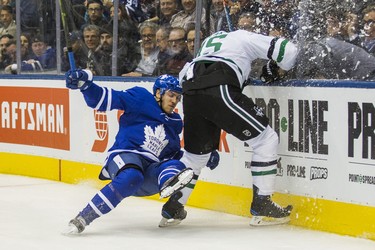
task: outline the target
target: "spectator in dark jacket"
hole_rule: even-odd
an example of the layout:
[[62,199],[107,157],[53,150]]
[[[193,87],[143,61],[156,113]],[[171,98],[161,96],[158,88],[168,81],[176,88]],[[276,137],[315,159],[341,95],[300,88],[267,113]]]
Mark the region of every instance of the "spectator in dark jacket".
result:
[[81,27],[82,31],[84,27],[88,25],[95,25],[99,27],[103,27],[107,25],[108,25],[108,20],[106,20],[104,14],[103,15],[104,11],[103,3],[99,0],[89,0],[87,4],[87,10],[88,18],[87,22]]
[[170,74],[171,75],[177,76],[185,64],[193,59],[193,56],[189,53],[186,42],[186,33],[184,29],[176,27],[171,30],[168,40],[169,46],[171,52],[171,56],[167,59],[163,65],[159,65],[155,68],[154,75]]
[[296,69],[298,71],[297,78],[302,79],[306,78],[325,79],[340,79],[363,80],[375,80],[375,57],[367,52],[363,49],[348,42],[331,37],[326,37],[313,42],[307,43],[305,47],[300,51],[298,62]]
[[[31,39],[31,45],[32,53],[28,60],[22,61],[21,66],[21,71],[29,71],[36,72],[47,71],[56,69],[56,50],[48,45],[45,41],[45,39],[41,36],[38,35]],[[12,70],[16,70],[13,67]]]
[[[116,75],[118,76],[127,73],[132,72],[136,67],[141,58],[140,48],[136,49],[127,47],[127,44],[118,44],[121,46],[117,50],[116,54],[117,60],[117,64]],[[113,37],[112,32],[106,29],[102,29],[100,35],[100,44],[98,49],[96,53],[100,53],[100,64],[103,70],[103,75],[110,76],[112,75],[112,66],[113,44]]]

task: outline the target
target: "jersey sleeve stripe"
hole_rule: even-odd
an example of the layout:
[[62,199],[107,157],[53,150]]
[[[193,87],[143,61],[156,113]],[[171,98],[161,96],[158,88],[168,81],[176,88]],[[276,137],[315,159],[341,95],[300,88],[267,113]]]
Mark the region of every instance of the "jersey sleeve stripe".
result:
[[271,40],[269,50],[268,48],[267,57],[271,60],[272,60],[272,56],[274,51],[275,45],[277,41],[279,38],[275,38]]
[[283,40],[280,46],[279,53],[276,61],[278,62],[276,63],[280,63],[283,59],[285,54],[285,49],[286,45],[288,42],[288,40],[284,40],[284,42]]
[[106,111],[110,111],[111,110],[112,98],[112,91],[111,89],[107,89],[108,92],[107,103]]
[[99,101],[94,109],[98,110],[102,104],[105,98],[106,94],[106,88],[102,87],[101,86],[102,90],[102,95],[100,99],[100,101]]

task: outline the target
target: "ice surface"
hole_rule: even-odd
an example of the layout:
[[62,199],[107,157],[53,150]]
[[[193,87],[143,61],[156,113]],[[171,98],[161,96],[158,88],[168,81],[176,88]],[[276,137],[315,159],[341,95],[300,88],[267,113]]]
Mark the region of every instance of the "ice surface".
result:
[[72,218],[82,209],[98,190],[88,185],[73,185],[41,179],[18,176],[0,174],[0,249],[9,250],[87,250],[118,250],[173,250],[222,250],[260,249],[265,250],[350,250],[375,250],[375,241],[368,240],[309,230],[289,225],[255,228],[248,225],[250,219],[211,211],[188,207],[188,218],[178,226],[171,228],[158,228],[162,203],[158,201],[132,197],[124,200],[116,209],[93,222],[82,234],[74,237],[68,237],[61,234],[68,222]]

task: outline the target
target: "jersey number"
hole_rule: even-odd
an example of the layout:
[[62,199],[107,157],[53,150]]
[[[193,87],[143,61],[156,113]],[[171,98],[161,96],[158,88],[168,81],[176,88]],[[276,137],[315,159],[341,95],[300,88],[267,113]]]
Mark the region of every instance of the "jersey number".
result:
[[[221,49],[222,44],[220,41],[220,39],[226,38],[227,34],[220,34],[211,37],[203,44],[198,53],[198,56],[201,56],[202,51],[204,50],[204,53],[202,54],[207,54],[216,52],[217,51]],[[213,47],[213,52],[212,50]]]

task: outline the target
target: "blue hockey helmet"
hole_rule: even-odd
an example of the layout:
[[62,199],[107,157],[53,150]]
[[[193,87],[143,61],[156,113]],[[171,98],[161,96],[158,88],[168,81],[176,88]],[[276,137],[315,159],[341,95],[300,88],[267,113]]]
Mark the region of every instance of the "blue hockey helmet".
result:
[[165,91],[169,90],[182,94],[182,88],[180,84],[178,79],[173,76],[166,74],[159,76],[156,80],[153,86],[153,94],[156,95],[157,88],[158,89],[160,89],[160,95],[162,95],[166,92]]

